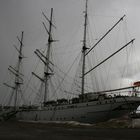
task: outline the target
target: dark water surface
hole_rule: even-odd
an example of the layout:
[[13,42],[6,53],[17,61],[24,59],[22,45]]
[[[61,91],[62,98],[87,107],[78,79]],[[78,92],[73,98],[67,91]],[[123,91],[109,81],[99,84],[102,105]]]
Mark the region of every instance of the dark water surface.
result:
[[76,126],[60,124],[46,123],[47,124],[39,123],[19,122],[0,122],[0,140],[45,140],[140,140],[140,129],[124,128],[96,128],[92,126],[85,125],[81,126],[78,125]]

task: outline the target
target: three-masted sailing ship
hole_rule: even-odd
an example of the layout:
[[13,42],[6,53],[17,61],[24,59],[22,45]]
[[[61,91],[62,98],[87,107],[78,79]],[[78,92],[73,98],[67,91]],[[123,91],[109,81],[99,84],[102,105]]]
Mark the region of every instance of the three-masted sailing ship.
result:
[[[92,123],[97,122],[104,121],[113,118],[119,117],[129,113],[137,109],[140,104],[140,98],[137,93],[138,93],[137,89],[139,86],[139,84],[134,84],[133,86],[108,90],[96,92],[85,92],[85,78],[89,73],[95,69],[114,56],[125,48],[132,43],[133,43],[134,39],[128,42],[123,46],[115,52],[110,55],[98,64],[91,69],[87,71],[85,70],[86,64],[86,57],[117,25],[122,21],[125,16],[121,17],[115,25],[109,29],[108,32],[103,35],[92,47],[88,48],[87,43],[87,28],[88,22],[87,24],[88,10],[88,0],[86,0],[86,4],[84,14],[84,31],[82,49],[82,65],[81,74],[82,72],[81,81],[81,94],[76,97],[69,100],[63,98],[61,99],[48,101],[47,97],[49,92],[49,83],[52,76],[54,75],[53,70],[54,65],[50,59],[51,52],[52,46],[55,41],[52,36],[52,28],[56,28],[52,21],[53,11],[51,8],[51,12],[50,19],[43,13],[44,17],[45,17],[49,24],[49,30],[43,22],[43,24],[48,35],[48,42],[47,47],[48,45],[47,51],[45,55],[38,49],[34,52],[44,64],[44,73],[43,77],[38,76],[35,72],[31,73],[40,80],[44,88],[44,93],[43,100],[41,106],[34,108],[17,108],[18,111],[16,115],[18,119],[23,120],[30,120],[61,121],[75,121]],[[123,91],[131,89],[131,96],[115,95],[114,92],[119,91],[123,92]],[[16,80],[14,89],[17,91],[20,84],[18,78],[19,80],[19,73]],[[112,94],[112,96],[108,96],[108,93]],[[17,100],[15,97],[15,107]],[[20,57],[20,61],[21,59],[23,57]]]

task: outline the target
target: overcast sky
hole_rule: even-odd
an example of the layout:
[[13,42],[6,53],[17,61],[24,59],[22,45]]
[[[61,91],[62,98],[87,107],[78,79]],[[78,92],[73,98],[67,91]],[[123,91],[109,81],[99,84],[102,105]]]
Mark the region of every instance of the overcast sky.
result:
[[[37,48],[44,48],[47,41],[47,36],[45,30],[43,29],[42,22],[44,19],[41,13],[43,11],[46,15],[50,16],[50,8],[54,8],[54,18],[55,24],[57,28],[56,30],[55,39],[59,39],[58,45],[56,45],[57,51],[58,54],[62,52],[62,57],[67,60],[73,55],[67,53],[74,49],[76,55],[78,53],[78,47],[73,49],[72,44],[68,45],[72,40],[75,45],[78,41],[80,45],[82,38],[83,34],[79,31],[83,28],[83,13],[84,8],[85,0],[0,0],[0,78],[0,94],[3,94],[3,87],[2,82],[6,81],[7,75],[7,69],[10,64],[14,64],[15,58],[17,54],[13,45],[18,45],[16,36],[20,36],[21,31],[24,31],[24,53],[25,57],[27,57],[24,61],[25,65],[24,70],[26,73],[30,73],[31,67],[34,63],[34,58],[33,51]],[[112,25],[121,17],[125,14],[127,23],[128,30],[131,38],[136,38],[135,44],[137,51],[137,55],[139,58],[140,50],[139,48],[140,44],[140,1],[138,0],[89,0],[89,16],[91,19],[91,21],[98,16],[108,19],[109,22],[99,20],[104,26],[104,30],[99,32],[99,36],[106,32],[110,27]],[[79,35],[76,39],[72,36],[76,34]],[[63,64],[61,65],[67,66],[67,64]],[[73,57],[71,61],[75,60]],[[111,23],[108,26],[107,23]]]

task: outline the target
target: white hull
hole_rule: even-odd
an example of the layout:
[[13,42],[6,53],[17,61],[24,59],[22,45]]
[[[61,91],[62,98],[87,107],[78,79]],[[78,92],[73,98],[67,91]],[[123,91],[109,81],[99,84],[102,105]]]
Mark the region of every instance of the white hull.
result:
[[108,99],[101,101],[103,102],[95,101],[83,103],[70,104],[54,106],[45,107],[41,109],[33,110],[25,110],[18,113],[17,116],[18,119],[22,120],[49,121],[75,121],[92,123],[97,122],[105,121],[112,118],[120,117],[137,109],[137,108],[140,104],[140,98],[138,97],[128,97],[122,98],[123,97],[120,98]]

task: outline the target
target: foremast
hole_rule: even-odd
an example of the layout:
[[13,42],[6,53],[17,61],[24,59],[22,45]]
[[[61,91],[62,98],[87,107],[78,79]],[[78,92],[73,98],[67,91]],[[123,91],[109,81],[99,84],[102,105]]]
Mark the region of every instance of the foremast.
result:
[[20,78],[20,70],[23,57],[22,51],[23,47],[23,32],[22,30],[21,39],[18,38],[19,42],[20,42],[20,46],[18,59],[17,70],[17,74],[15,78],[15,103],[14,104],[16,108],[17,104],[18,90],[20,89],[20,85],[24,83],[19,81],[21,81]]
[[[14,86],[8,85],[10,84],[5,83],[3,84],[12,89],[12,93],[11,96],[15,95],[14,96],[14,106],[15,110],[16,110],[18,106],[17,102],[18,104],[18,97],[19,93],[21,90],[20,88],[23,83],[23,74],[20,72],[21,70],[22,59],[24,58],[22,51],[23,49],[23,36],[24,32],[22,30],[21,37],[20,39],[17,35],[17,38],[20,44],[19,49],[15,46],[16,49],[18,53],[18,60],[16,68],[15,68],[11,66],[9,66],[8,70],[13,74],[15,75],[15,79]],[[11,103],[11,98],[10,101]]]

